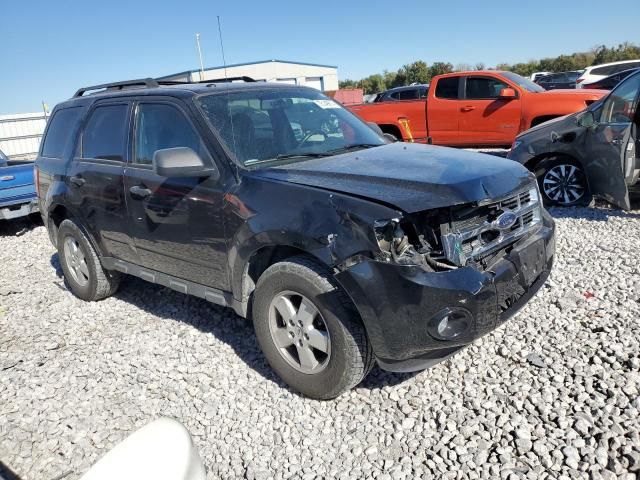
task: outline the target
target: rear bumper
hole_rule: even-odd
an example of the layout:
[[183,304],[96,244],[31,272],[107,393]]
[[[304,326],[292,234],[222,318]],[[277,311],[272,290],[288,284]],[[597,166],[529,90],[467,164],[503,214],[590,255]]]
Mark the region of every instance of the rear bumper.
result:
[[[552,267],[555,250],[554,221],[545,212],[544,224],[536,233],[517,242],[509,253],[483,272],[469,267],[443,272],[426,272],[417,266],[403,266],[370,260],[358,264],[337,274],[336,278],[352,298],[363,320],[375,355],[381,368],[392,371],[417,371],[433,365],[462,349],[476,339],[499,326],[521,309],[544,284]],[[446,340],[436,338],[428,327],[449,308],[468,312],[469,322],[467,328],[454,338]]]
[[19,203],[8,206],[2,207],[0,209],[0,220],[9,220],[21,217],[26,216],[32,213],[38,212],[38,203],[37,199],[33,199],[27,203]]

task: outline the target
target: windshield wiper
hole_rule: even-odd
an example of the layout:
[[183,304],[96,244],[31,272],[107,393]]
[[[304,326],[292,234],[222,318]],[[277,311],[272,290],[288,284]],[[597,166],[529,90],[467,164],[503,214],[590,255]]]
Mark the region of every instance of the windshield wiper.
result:
[[384,144],[361,143],[357,144],[354,144],[326,151],[327,154],[334,154],[359,149],[364,149],[378,147]]
[[277,160],[281,159],[300,158],[316,158],[329,156],[329,154],[327,153],[291,153],[287,154],[279,154],[274,158]]

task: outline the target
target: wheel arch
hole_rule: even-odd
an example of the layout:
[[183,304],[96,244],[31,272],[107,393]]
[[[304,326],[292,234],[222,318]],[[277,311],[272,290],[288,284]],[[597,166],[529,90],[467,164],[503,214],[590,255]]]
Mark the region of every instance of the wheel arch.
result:
[[297,256],[304,256],[321,263],[326,264],[318,256],[314,255],[303,249],[292,245],[280,244],[276,245],[263,245],[253,251],[244,263],[241,270],[241,277],[239,281],[233,283],[234,308],[238,314],[244,317],[249,318],[251,314],[250,309],[252,296],[259,278],[269,267],[278,262]]
[[403,141],[404,139],[400,126],[395,124],[390,124],[386,123],[384,124],[378,124],[378,125],[384,134],[385,133],[390,134],[396,137],[398,141]]

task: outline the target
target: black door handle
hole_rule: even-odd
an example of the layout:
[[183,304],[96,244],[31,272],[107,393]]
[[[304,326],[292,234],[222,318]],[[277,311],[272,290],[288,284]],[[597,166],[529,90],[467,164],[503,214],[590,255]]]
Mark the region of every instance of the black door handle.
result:
[[73,176],[69,178],[69,181],[74,185],[78,187],[79,187],[83,186],[86,182],[87,181],[80,176]]
[[153,193],[149,189],[145,187],[140,185],[132,186],[129,190],[132,196],[132,197],[141,199],[149,196]]

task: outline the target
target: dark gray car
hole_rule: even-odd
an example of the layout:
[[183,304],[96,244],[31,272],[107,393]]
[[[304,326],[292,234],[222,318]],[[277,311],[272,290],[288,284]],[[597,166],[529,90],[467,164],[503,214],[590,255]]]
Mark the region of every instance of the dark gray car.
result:
[[640,97],[640,71],[620,83],[610,94],[581,112],[551,120],[520,134],[514,142],[508,157],[524,165],[536,174],[543,198],[547,204],[567,206],[587,203],[593,195],[600,196],[624,209],[630,209],[629,188],[638,188],[640,168],[638,128],[640,121],[638,104]]

